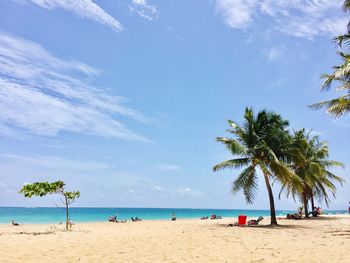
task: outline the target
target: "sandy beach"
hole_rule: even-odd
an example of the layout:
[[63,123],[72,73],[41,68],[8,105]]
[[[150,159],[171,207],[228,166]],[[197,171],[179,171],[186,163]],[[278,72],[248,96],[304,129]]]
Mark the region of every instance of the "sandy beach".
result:
[[119,223],[83,223],[74,225],[72,232],[62,231],[63,225],[31,225],[17,226],[0,225],[0,262],[165,262],[310,262],[348,262],[350,258],[350,215],[337,215],[335,216],[323,216],[306,220],[279,220],[280,227],[267,227],[268,219],[264,220],[259,227],[227,227],[233,220],[227,218],[219,220],[179,220],[175,222],[167,221],[150,221]]

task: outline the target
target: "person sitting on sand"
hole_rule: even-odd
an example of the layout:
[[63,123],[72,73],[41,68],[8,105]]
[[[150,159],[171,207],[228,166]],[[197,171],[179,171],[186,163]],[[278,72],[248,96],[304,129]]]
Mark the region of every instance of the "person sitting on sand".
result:
[[199,219],[204,220],[208,219],[208,216],[204,216]]
[[173,212],[172,217],[171,221],[172,219],[172,221],[176,221],[176,214],[177,213]]
[[12,225],[15,226],[19,226],[20,224],[16,222],[14,221],[16,220],[12,220]]
[[117,215],[113,215],[115,216],[110,216],[108,220],[110,221],[108,222],[116,222],[117,220]]
[[300,211],[299,213],[289,214],[287,214],[286,219],[291,219],[300,220],[302,218],[302,214]]
[[311,214],[313,217],[317,217],[318,216],[317,209],[315,206],[311,212],[310,211],[308,215],[310,216]]
[[262,216],[258,216],[260,217],[256,220],[252,219],[247,222],[248,226],[251,226],[258,225],[260,221],[262,221],[264,218]]
[[217,219],[217,218],[216,214],[212,214],[210,217],[210,219]]
[[322,213],[322,209],[319,207],[317,207],[316,211],[317,215],[321,215]]

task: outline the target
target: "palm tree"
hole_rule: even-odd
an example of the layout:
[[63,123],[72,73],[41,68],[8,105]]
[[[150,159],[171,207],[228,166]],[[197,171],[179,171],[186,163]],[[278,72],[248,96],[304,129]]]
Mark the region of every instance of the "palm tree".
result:
[[345,0],[343,4],[343,8],[345,12],[349,11],[350,9],[350,0]]
[[291,143],[289,152],[291,159],[291,167],[294,171],[296,175],[300,177],[302,184],[301,189],[299,184],[296,186],[288,182],[283,182],[281,192],[286,189],[288,195],[292,194],[293,197],[298,196],[304,204],[304,209],[305,217],[308,217],[308,201],[310,198],[312,209],[314,206],[314,198],[315,194],[319,199],[324,199],[328,207],[329,198],[328,195],[329,190],[334,196],[336,192],[336,186],[332,183],[335,181],[342,183],[343,179],[335,175],[328,170],[328,168],[338,166],[343,166],[340,162],[328,160],[328,145],[324,142],[320,142],[317,136],[310,137],[312,136],[303,129],[295,132]]
[[286,142],[288,141],[289,135],[287,128],[289,124],[288,121],[282,119],[281,116],[273,112],[263,110],[255,117],[252,109],[246,108],[244,117],[244,121],[241,126],[230,120],[228,122],[231,128],[229,131],[235,138],[218,137],[217,141],[224,144],[233,155],[239,157],[219,163],[213,167],[214,172],[228,168],[244,168],[233,183],[232,192],[234,193],[242,189],[247,203],[252,203],[258,186],[257,177],[257,171],[258,167],[262,171],[269,198],[271,218],[271,225],[277,225],[276,214],[273,194],[270,181],[275,178],[286,182],[296,178],[292,171],[286,165],[283,161]]
[[[350,55],[345,52],[337,52],[340,57],[342,61],[341,65],[333,67],[334,71],[330,74],[325,74],[321,77],[325,79],[322,85],[321,90],[329,90],[334,82],[340,83],[336,90],[339,91],[344,91],[345,94],[337,98],[332,99],[324,101],[310,105],[310,108],[318,110],[322,108],[326,108],[327,112],[333,116],[338,117],[346,113],[350,112]],[[333,40],[338,44],[340,48],[349,47],[350,41],[350,21],[347,26],[347,32],[343,35],[338,36]],[[345,0],[343,4],[343,8],[345,12],[350,11],[350,0]]]
[[[350,112],[350,55],[346,53],[342,52],[338,52],[338,54],[341,58],[343,62],[342,65],[333,67],[334,71],[332,74],[325,74],[321,77],[325,79],[322,85],[321,90],[329,90],[334,82],[338,82],[339,84],[336,90],[339,91],[345,91],[345,94],[337,98],[332,99],[324,101],[310,105],[312,109],[318,110],[322,108],[326,108],[327,112],[333,116],[338,117],[346,113]],[[346,35],[337,37],[337,40],[340,45],[345,41],[350,43],[350,35]]]

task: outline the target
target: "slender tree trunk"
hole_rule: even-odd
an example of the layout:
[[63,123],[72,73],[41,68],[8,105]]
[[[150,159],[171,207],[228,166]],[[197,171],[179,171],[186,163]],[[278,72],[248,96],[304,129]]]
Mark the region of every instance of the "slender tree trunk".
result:
[[270,184],[269,179],[269,175],[264,173],[264,176],[265,182],[269,197],[270,207],[271,220],[270,224],[273,225],[277,225],[276,213],[275,209],[273,193]]
[[309,217],[308,210],[308,203],[307,205],[308,201],[307,198],[307,194],[305,190],[304,190],[302,194],[303,195],[304,209],[305,217],[307,218]]
[[314,201],[314,196],[312,190],[310,192],[311,206],[311,210],[313,211],[315,206]]
[[66,230],[70,229],[69,228],[69,217],[68,202],[67,197],[65,197],[66,212]]

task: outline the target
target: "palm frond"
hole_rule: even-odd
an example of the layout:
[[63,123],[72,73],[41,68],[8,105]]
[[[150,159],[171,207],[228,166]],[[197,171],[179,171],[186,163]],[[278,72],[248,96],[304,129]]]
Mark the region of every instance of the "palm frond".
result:
[[215,139],[219,142],[224,144],[230,152],[234,155],[244,155],[246,154],[246,150],[245,150],[244,146],[242,146],[237,140],[230,138],[222,137],[218,137]]
[[216,172],[220,170],[229,168],[230,169],[242,168],[244,166],[248,165],[250,162],[251,161],[247,158],[236,158],[238,159],[233,159],[222,162],[218,164],[213,167],[213,171]]
[[310,105],[308,107],[314,110],[318,110],[326,107],[326,111],[335,117],[338,117],[348,112],[350,112],[350,100],[349,95],[345,95],[338,98],[321,102]]
[[244,195],[247,203],[251,204],[254,200],[257,188],[257,178],[255,170],[255,167],[251,165],[242,171],[242,172],[233,183],[232,190],[233,194],[241,190],[243,190]]

